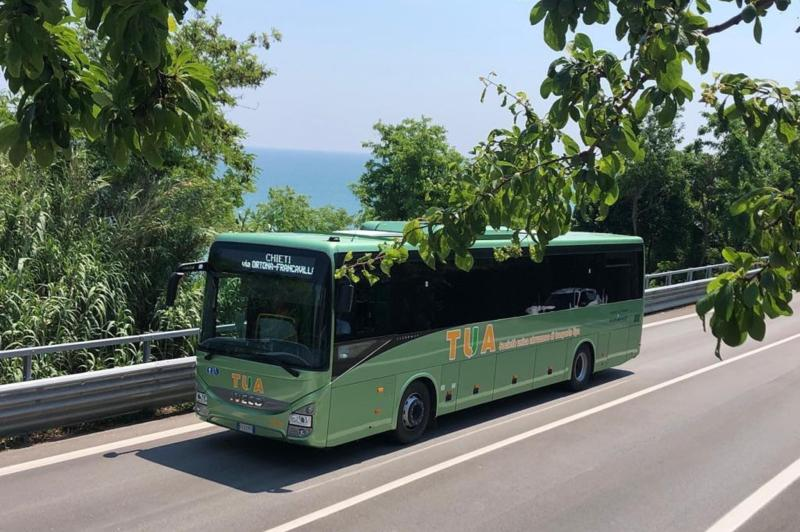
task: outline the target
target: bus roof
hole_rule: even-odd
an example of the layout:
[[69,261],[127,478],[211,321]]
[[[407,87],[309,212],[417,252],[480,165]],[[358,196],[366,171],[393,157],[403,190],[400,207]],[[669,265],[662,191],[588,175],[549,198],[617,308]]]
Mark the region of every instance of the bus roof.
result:
[[[377,250],[378,244],[390,241],[400,236],[405,222],[397,221],[371,221],[365,223],[358,229],[336,231],[330,233],[277,232],[247,233],[225,233],[218,235],[217,241],[246,243],[281,246],[316,250],[331,254],[339,252],[367,252]],[[548,247],[594,246],[643,244],[640,237],[606,233],[576,232],[567,233],[551,241]],[[487,227],[486,233],[479,238],[471,248],[496,248],[510,244],[513,231],[503,228],[497,229]],[[410,250],[415,247],[408,245]]]

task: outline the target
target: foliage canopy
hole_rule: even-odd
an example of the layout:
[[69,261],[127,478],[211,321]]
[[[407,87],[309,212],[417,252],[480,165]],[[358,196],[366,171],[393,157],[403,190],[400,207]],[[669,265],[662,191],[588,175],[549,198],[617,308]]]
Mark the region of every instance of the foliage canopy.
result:
[[[486,226],[506,226],[515,230],[515,245],[498,253],[498,258],[521,253],[525,245],[534,261],[542,259],[547,242],[569,230],[576,211],[582,213],[595,209],[602,220],[620,196],[620,178],[628,165],[644,160],[646,147],[640,136],[642,122],[653,115],[662,126],[673,122],[682,104],[698,96],[713,109],[722,128],[739,125],[752,143],[760,142],[771,127],[792,154],[800,153],[800,91],[739,73],[717,75],[698,90],[683,77],[686,69],[694,66],[702,75],[708,71],[713,36],[742,24],[752,24],[755,41],[761,41],[763,19],[769,14],[778,16],[790,6],[790,0],[734,0],[741,11],[730,19],[711,25],[712,4],[732,3],[728,0],[539,0],[530,11],[530,24],[542,26],[544,43],[563,55],[551,63],[538,91],[551,105],[546,113],[537,113],[525,92],[514,92],[491,76],[484,78],[485,90],[495,90],[514,117],[513,127],[495,129],[475,149],[475,158],[446,207],[433,209],[407,223],[402,240],[418,246],[422,257],[430,267],[453,257],[457,266],[468,270],[473,263],[468,248]],[[748,335],[760,341],[764,336],[764,318],[792,314],[788,303],[800,285],[800,198],[795,189],[769,186],[752,190],[729,206],[731,214],[742,217],[748,236],[748,248],[739,251],[727,246],[721,254],[736,268],[711,282],[708,295],[697,304],[698,313],[703,317],[713,308],[710,328],[719,341],[734,346],[743,343]],[[377,263],[402,261],[401,241],[385,247],[381,254],[351,263],[338,273],[356,279],[377,267]],[[579,26],[608,25],[614,19],[616,38],[626,46],[625,56],[595,48],[589,36],[578,31]],[[755,256],[770,256],[766,263],[753,278],[746,273],[756,265]],[[580,133],[576,139],[566,131],[571,127]]]
[[364,207],[366,217],[389,220],[403,220],[423,215],[429,207],[443,207],[447,205],[450,189],[465,162],[464,157],[447,142],[446,131],[443,127],[432,123],[431,119],[423,116],[419,119],[407,118],[397,124],[376,123],[373,128],[379,135],[379,141],[364,142],[363,146],[371,151],[371,159],[366,162],[366,170],[352,188]]

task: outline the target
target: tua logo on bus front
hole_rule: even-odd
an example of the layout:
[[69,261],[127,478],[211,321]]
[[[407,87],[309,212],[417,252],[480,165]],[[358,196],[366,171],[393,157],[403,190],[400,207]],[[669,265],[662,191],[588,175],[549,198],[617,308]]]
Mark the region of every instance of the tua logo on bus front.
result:
[[231,373],[232,387],[235,389],[241,389],[245,391],[251,391],[254,393],[264,394],[263,382],[260,377],[253,378],[239,373]]
[[462,339],[461,348],[463,354],[466,358],[470,358],[478,353],[480,345],[480,354],[496,351],[496,344],[493,324],[487,324],[483,332],[482,338],[480,335],[480,327],[476,326],[463,328],[463,334],[461,329],[448,330],[446,333],[446,338],[449,343],[449,360],[455,360],[457,356],[458,341]]

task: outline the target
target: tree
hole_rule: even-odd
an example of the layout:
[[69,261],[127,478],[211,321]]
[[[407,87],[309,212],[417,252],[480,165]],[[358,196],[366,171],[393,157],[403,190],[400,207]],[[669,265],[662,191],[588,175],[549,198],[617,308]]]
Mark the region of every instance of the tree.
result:
[[239,225],[242,230],[249,231],[279,231],[294,232],[298,231],[328,233],[335,230],[345,229],[353,224],[353,218],[343,209],[328,205],[318,208],[313,208],[310,204],[310,198],[305,195],[299,194],[289,186],[281,188],[273,187],[268,190],[268,201],[257,205],[254,211],[246,211],[240,219]]
[[[214,66],[213,80],[218,89],[209,108],[195,119],[204,126],[195,143],[183,145],[168,138],[160,149],[160,167],[155,167],[145,158],[132,152],[124,166],[108,159],[105,141],[74,138],[70,154],[56,153],[51,165],[43,166],[27,156],[15,168],[5,156],[0,156],[0,309],[0,345],[3,349],[123,335],[152,329],[183,328],[197,325],[202,282],[185,284],[177,308],[166,311],[160,306],[167,277],[178,263],[202,259],[216,231],[234,229],[243,194],[252,190],[257,170],[243,146],[244,131],[224,117],[224,107],[236,103],[233,94],[243,86],[259,86],[273,74],[254,53],[265,41],[256,35],[238,42],[219,31],[219,21],[199,14],[187,20],[170,35],[170,47],[194,50],[203,65]],[[142,355],[133,346],[99,353],[81,352],[34,361],[34,375],[41,377],[131,363]],[[101,58],[101,48],[92,32],[79,32],[86,49],[104,70],[115,67]],[[20,360],[0,360],[0,380],[17,380],[21,375]],[[174,356],[182,351],[173,345],[167,354],[154,344],[154,356]],[[8,118],[9,100],[0,98],[0,120]]]
[[[40,164],[50,165],[56,153],[69,153],[76,139],[83,138],[102,142],[111,158],[121,166],[127,161],[130,153],[141,153],[153,166],[160,166],[163,146],[173,141],[181,144],[196,141],[203,136],[202,121],[196,120],[212,107],[217,90],[212,71],[189,51],[175,46],[168,36],[183,19],[190,5],[200,9],[204,0],[74,0],[69,10],[64,0],[12,0],[0,4],[0,62],[10,90],[17,96],[15,117],[0,130],[0,146],[14,166],[21,164],[26,154],[33,153]],[[87,30],[93,34],[90,46],[82,36]]]
[[[603,219],[620,196],[619,178],[629,163],[643,160],[645,152],[638,136],[643,120],[653,114],[663,126],[674,121],[679,107],[698,92],[684,77],[684,67],[694,65],[700,73],[707,73],[713,36],[751,23],[755,40],[761,41],[763,18],[787,10],[791,0],[735,0],[741,12],[726,20],[709,25],[712,7],[731,0],[647,0],[539,0],[530,11],[530,23],[543,26],[545,44],[564,55],[552,62],[538,91],[552,103],[545,114],[538,114],[525,93],[512,91],[492,76],[484,78],[485,90],[495,90],[514,117],[513,127],[493,129],[475,149],[475,158],[447,205],[407,222],[401,241],[384,246],[380,254],[350,262],[337,273],[357,279],[383,261],[385,270],[404,258],[403,243],[415,244],[429,267],[453,257],[457,266],[468,270],[474,264],[468,248],[487,227],[507,226],[515,230],[514,246],[497,254],[500,258],[521,253],[524,245],[534,260],[542,260],[547,242],[569,230],[574,211],[584,212],[593,206]],[[765,318],[791,314],[792,291],[800,288],[800,195],[795,188],[761,187],[730,204],[730,214],[743,217],[750,246],[741,252],[727,246],[721,254],[735,267],[709,284],[709,294],[696,305],[702,317],[715,308],[709,324],[719,344],[740,345],[749,336],[761,341],[765,333]],[[753,79],[744,74],[720,74],[701,88],[701,99],[714,109],[723,127],[740,122],[752,142],[759,142],[771,126],[793,154],[800,152],[800,91],[768,80]],[[589,36],[577,31],[579,25],[608,25],[615,9],[615,34],[624,44],[624,56],[595,48]],[[760,254],[770,258],[753,279],[747,274]],[[569,123],[580,133],[577,139],[566,132]]]
[[596,220],[596,210],[590,213],[589,220],[577,224],[601,231],[634,234],[642,237],[645,243],[646,254],[645,261],[648,270],[660,269],[663,262],[667,268],[685,266],[689,260],[685,253],[692,235],[694,213],[687,192],[690,177],[685,167],[683,154],[677,150],[677,145],[681,140],[675,123],[661,126],[653,116],[644,121],[640,137],[645,153],[643,160],[629,164],[619,178],[620,195],[616,205],[603,220]]
[[463,156],[447,142],[446,131],[443,127],[432,123],[431,119],[423,116],[419,120],[407,118],[395,125],[378,122],[373,127],[381,140],[364,142],[363,147],[370,149],[373,157],[366,163],[366,171],[352,188],[364,207],[367,216],[381,219],[400,220],[423,215],[429,207],[444,207],[447,203],[450,187],[464,161]]

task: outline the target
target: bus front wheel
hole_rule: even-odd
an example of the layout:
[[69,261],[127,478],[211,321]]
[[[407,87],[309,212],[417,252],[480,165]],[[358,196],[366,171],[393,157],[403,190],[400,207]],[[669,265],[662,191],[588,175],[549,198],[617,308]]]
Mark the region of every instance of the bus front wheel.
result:
[[590,348],[584,344],[579,348],[575,354],[572,364],[571,378],[569,382],[570,388],[574,391],[579,391],[585,389],[588,385],[592,375],[593,369],[593,357]]
[[431,416],[431,400],[428,388],[420,381],[413,381],[406,389],[401,399],[398,410],[396,428],[393,435],[397,443],[406,444],[417,441],[425,431]]

